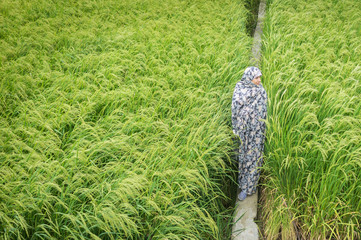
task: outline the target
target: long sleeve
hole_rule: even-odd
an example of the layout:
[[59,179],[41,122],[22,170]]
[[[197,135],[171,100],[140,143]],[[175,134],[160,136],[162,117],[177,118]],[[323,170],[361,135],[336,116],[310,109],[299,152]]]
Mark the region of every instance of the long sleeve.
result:
[[237,84],[234,91],[232,99],[232,119],[233,133],[241,137],[242,131],[245,127],[247,123],[247,119],[248,117],[244,110],[246,103],[246,96],[244,91],[241,91],[241,88],[239,84]]

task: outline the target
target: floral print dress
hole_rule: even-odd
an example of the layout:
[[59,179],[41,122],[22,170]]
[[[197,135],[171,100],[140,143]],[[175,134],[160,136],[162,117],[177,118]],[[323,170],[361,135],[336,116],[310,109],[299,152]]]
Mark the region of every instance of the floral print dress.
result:
[[262,75],[260,71],[257,67],[250,67],[246,69],[241,80],[236,84],[232,100],[232,119],[233,131],[235,135],[238,135],[241,141],[240,145],[238,158],[239,162],[239,175],[238,179],[239,187],[248,195],[254,194],[256,192],[256,188],[260,175],[258,167],[262,166],[263,162],[263,155],[265,136],[266,125],[264,121],[267,116],[267,94],[261,83],[259,86],[251,82],[254,78]]

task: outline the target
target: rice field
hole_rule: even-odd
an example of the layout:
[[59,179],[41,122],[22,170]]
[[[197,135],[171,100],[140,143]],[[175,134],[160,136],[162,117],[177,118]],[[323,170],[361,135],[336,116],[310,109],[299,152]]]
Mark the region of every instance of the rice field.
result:
[[262,183],[263,216],[265,239],[342,239],[361,239],[361,86],[360,82],[361,76],[361,2],[357,0],[334,1],[322,0],[297,1],[289,0],[273,0],[268,2],[263,41],[262,67],[265,87],[269,96],[269,108],[266,153]]
[[229,188],[235,180],[231,156],[233,145],[230,124],[230,104],[233,88],[248,64],[252,39],[246,33],[247,10],[241,0],[212,1],[208,0],[190,1],[171,0],[117,1],[113,0],[45,1],[0,0],[0,239],[221,239],[229,237],[229,223],[233,205]]

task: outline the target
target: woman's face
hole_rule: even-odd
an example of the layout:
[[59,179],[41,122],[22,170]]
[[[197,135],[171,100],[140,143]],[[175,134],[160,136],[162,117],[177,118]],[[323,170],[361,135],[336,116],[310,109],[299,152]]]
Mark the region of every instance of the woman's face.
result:
[[259,76],[255,78],[251,81],[255,84],[258,85],[261,83],[261,77]]

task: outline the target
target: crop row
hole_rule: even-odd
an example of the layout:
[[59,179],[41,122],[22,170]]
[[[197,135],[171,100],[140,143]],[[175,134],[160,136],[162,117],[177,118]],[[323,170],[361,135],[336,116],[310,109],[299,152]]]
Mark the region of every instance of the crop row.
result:
[[251,42],[245,27],[247,12],[242,1],[87,1],[5,1],[1,2],[0,40],[0,235],[2,239],[217,239],[229,234],[225,229],[231,204],[227,187],[233,180],[230,155],[232,147],[229,106],[233,87],[247,65]]
[[359,98],[361,93],[361,37],[361,18],[359,13],[361,2],[354,0],[337,1],[317,0],[306,1],[274,0],[269,2],[264,32],[262,65],[265,81],[265,87],[269,95],[269,109],[266,152],[263,183],[263,217],[267,239],[274,239],[280,236],[285,239],[361,239],[361,103]]

